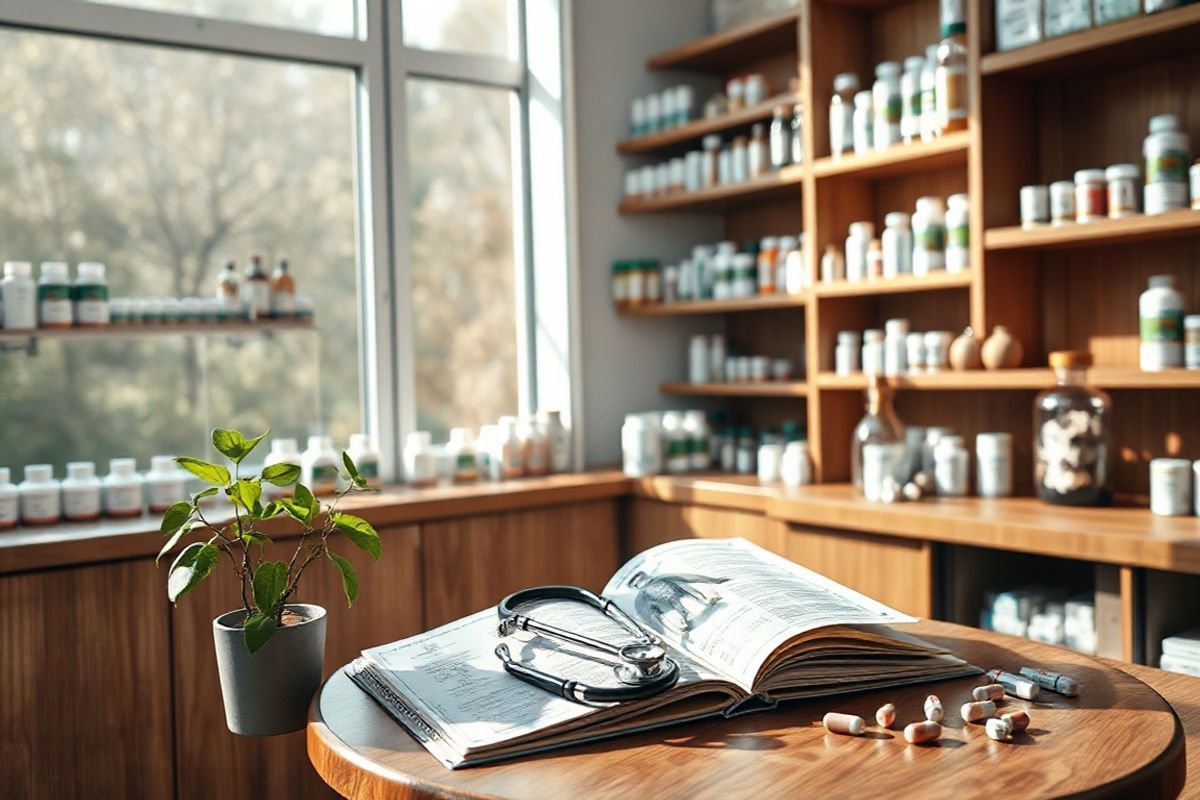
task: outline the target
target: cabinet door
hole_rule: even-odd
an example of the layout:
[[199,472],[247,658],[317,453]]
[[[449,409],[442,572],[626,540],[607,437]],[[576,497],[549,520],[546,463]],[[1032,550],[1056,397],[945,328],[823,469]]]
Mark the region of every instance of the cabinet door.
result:
[[153,798],[170,796],[173,787],[170,694],[169,635],[162,574],[149,559],[0,577],[0,686],[4,686],[0,714],[0,796],[28,798],[104,797],[111,798]]
[[785,523],[757,513],[683,504],[666,503],[635,497],[630,502],[629,526],[626,541],[626,556],[631,556],[664,542],[689,538],[726,538],[741,537],[777,554],[784,554]]
[[[172,657],[175,676],[176,735],[178,740],[178,796],[186,800],[286,798],[291,799],[336,797],[310,767],[304,731],[269,738],[239,737],[227,731],[213,644],[212,619],[238,606],[238,580],[224,560],[216,572],[188,596],[171,612],[174,631]],[[353,563],[361,580],[358,601],[353,609],[348,609],[339,574],[331,563],[315,562],[305,573],[296,599],[327,608],[326,676],[354,658],[362,649],[419,633],[422,615],[419,572],[419,544],[417,527],[380,529],[383,551],[380,562],[372,562],[367,554],[344,541],[335,550]],[[159,587],[158,603],[165,604],[165,589]]]

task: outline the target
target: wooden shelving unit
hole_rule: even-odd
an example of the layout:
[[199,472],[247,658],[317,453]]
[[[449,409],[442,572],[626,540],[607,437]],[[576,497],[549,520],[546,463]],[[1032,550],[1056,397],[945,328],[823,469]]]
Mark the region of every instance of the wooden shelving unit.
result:
[[955,273],[940,271],[924,276],[903,275],[895,278],[884,278],[853,282],[843,281],[828,283],[818,283],[812,291],[818,297],[837,297],[880,296],[884,295],[949,290],[970,288],[974,279],[970,271]]
[[622,201],[618,209],[621,214],[636,214],[684,210],[709,211],[727,211],[761,203],[782,196],[799,197],[805,174],[803,168],[789,167],[777,172],[738,184],[715,187],[692,192],[684,192],[648,198],[632,198]]
[[818,178],[840,175],[845,175],[863,178],[874,178],[918,174],[927,170],[966,166],[970,140],[970,134],[965,131],[951,134],[929,142],[917,142],[905,145],[896,145],[886,150],[876,151],[861,155],[847,155],[837,158],[827,156],[816,160],[813,164],[813,173]]
[[620,311],[622,317],[646,317],[719,314],[759,311],[769,309],[800,308],[806,304],[806,295],[762,295],[751,298],[728,300],[714,300],[682,302],[669,304],[652,304],[632,306]]
[[660,385],[660,391],[665,394],[729,397],[777,397],[782,398],[807,396],[808,388],[805,383],[794,381],[768,381],[757,383],[665,383]]
[[1117,244],[1132,244],[1166,238],[1183,238],[1200,234],[1200,211],[1182,210],[1154,216],[1139,215],[1118,219],[1107,219],[1089,223],[1080,223],[1057,226],[1043,226],[1030,229],[1014,226],[992,229],[985,231],[985,249],[990,250],[1036,250],[1093,248]]
[[647,58],[646,67],[650,70],[687,70],[722,74],[731,73],[757,58],[797,52],[797,30],[802,14],[798,11],[788,11],[732,30],[713,34]]
[[616,146],[619,155],[636,155],[674,149],[686,144],[698,141],[709,134],[722,133],[771,119],[777,105],[793,106],[800,101],[800,97],[792,94],[784,94],[770,99],[763,103],[710,119],[700,119],[670,130],[637,138],[624,140]]
[[[1055,384],[1055,375],[1049,368],[1021,368],[1023,369],[957,371],[949,370],[933,373],[920,373],[889,377],[888,383],[899,389],[949,390],[960,391],[1041,390]],[[1089,371],[1090,384],[1105,389],[1200,389],[1200,371],[1176,369],[1157,372],[1143,371],[1136,368],[1112,367],[1098,367]],[[845,376],[821,372],[815,380],[820,389],[861,390],[866,388],[867,378],[861,373]]]

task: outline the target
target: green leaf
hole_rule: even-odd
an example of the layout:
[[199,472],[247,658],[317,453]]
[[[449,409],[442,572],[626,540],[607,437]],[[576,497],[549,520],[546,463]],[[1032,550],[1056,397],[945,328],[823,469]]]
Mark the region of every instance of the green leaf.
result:
[[272,500],[258,512],[256,516],[259,519],[267,520],[275,518],[286,512],[284,505],[280,501]]
[[207,483],[217,486],[223,487],[230,483],[230,474],[226,468],[197,459],[186,457],[175,458],[177,464],[186,470]]
[[342,461],[352,482],[358,484],[361,477],[357,468],[354,462],[347,452],[343,450],[342,455]]
[[308,518],[308,509],[298,505],[292,498],[283,498],[274,502],[285,512],[300,523],[305,524]]
[[254,572],[252,584],[255,603],[261,613],[273,616],[275,608],[286,588],[288,573],[287,563],[280,561],[262,562]]
[[193,504],[197,504],[201,500],[216,495],[220,490],[216,487],[211,487],[196,493],[192,497]]
[[349,538],[352,543],[371,554],[373,560],[377,561],[381,554],[381,545],[380,538],[376,530],[367,521],[349,514],[339,513],[333,516],[334,526]]
[[193,525],[186,523],[175,531],[161,549],[155,560],[156,565],[160,562],[163,556],[173,549],[183,537],[194,529]]
[[254,505],[262,498],[262,488],[258,479],[238,479],[226,492],[233,501],[241,506],[249,513],[253,514]]
[[348,607],[352,607],[357,597],[359,584],[356,570],[348,560],[327,550],[326,555],[338,569],[342,577],[343,588],[348,601]]
[[215,449],[235,463],[240,463],[265,437],[269,431],[248,441],[239,431],[224,429],[215,429],[212,433],[211,440]]
[[297,518],[302,522],[306,524],[311,523],[319,511],[319,503],[308,487],[298,483],[295,487],[292,500],[294,505],[299,509],[303,509],[304,516]]
[[276,623],[273,617],[256,612],[246,619],[243,629],[243,635],[248,651],[252,654],[262,647],[272,636],[276,628]]
[[263,440],[270,432],[270,428],[262,434],[246,441],[245,448],[242,457],[243,459],[250,454]]
[[266,466],[261,473],[261,480],[276,486],[284,487],[292,485],[299,480],[301,473],[300,467],[293,464],[280,463]]
[[252,544],[265,545],[273,542],[268,536],[251,528],[249,529],[240,531],[239,536],[243,541]]
[[183,549],[172,564],[169,572],[167,586],[169,600],[176,605],[178,600],[211,574],[219,558],[218,548],[211,543],[194,542]]
[[193,512],[193,507],[191,503],[185,501],[181,501],[169,507],[163,516],[160,526],[160,530],[163,535],[169,535],[177,531],[190,520]]

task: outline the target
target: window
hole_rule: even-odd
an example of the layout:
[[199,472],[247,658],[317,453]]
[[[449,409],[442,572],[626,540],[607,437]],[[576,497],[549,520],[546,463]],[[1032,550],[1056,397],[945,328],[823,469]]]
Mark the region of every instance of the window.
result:
[[403,0],[401,4],[403,21],[404,41],[407,46],[428,50],[444,50],[514,59],[518,56],[517,13],[515,0]]
[[334,36],[352,36],[356,33],[355,16],[356,0],[85,0],[83,1],[142,8],[156,11],[188,14],[262,25],[275,26]]

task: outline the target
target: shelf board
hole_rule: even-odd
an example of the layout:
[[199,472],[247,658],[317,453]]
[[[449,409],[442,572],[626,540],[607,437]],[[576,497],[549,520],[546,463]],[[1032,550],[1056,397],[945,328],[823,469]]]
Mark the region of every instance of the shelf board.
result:
[[894,278],[883,278],[857,282],[843,281],[828,283],[818,283],[812,291],[817,297],[845,297],[868,296],[931,291],[949,290],[970,287],[973,274],[969,271],[954,273],[939,271],[925,276],[904,275]]
[[736,397],[805,397],[808,392],[807,384],[799,381],[768,381],[757,383],[710,383],[706,384],[686,383],[665,383],[660,385],[660,391],[665,394]]
[[622,141],[617,144],[617,152],[621,155],[634,155],[670,149],[682,144],[700,139],[709,134],[719,133],[772,118],[775,106],[782,105],[792,106],[801,101],[797,95],[787,93],[770,99],[762,103],[711,119],[700,119],[667,131]]
[[709,35],[647,58],[646,67],[651,70],[673,69],[723,73],[754,60],[760,60],[773,55],[797,51],[800,10],[791,10],[729,30]]
[[1200,235],[1200,211],[1184,209],[1154,216],[1140,215],[1118,219],[1107,219],[1086,223],[1072,223],[1060,226],[1042,226],[1031,229],[1014,226],[985,230],[984,244],[986,250],[1044,250],[1066,248],[1083,248],[1147,241],[1155,239]]
[[863,155],[848,154],[839,158],[825,157],[815,160],[813,164],[813,172],[817,179],[839,175],[847,175],[859,178],[881,178],[902,175],[910,175],[953,166],[966,166],[970,135],[969,131],[958,131],[931,141],[896,145],[885,150],[873,151]]
[[688,301],[669,304],[659,304],[632,306],[619,312],[622,317],[649,317],[683,315],[717,314],[803,307],[807,301],[804,295],[782,295],[766,295],[730,300],[714,300]]
[[[1055,375],[1049,368],[1022,368],[1003,370],[947,371],[889,377],[888,383],[897,388],[958,391],[1039,390],[1055,385]],[[1090,385],[1108,389],[1189,389],[1200,388],[1200,370],[1175,369],[1157,372],[1144,371],[1134,367],[1094,367],[1087,372]],[[817,377],[817,386],[822,389],[861,390],[867,386],[866,376],[860,373],[848,376],[841,376],[831,373],[820,373]]]
[[161,337],[179,335],[226,335],[266,333],[276,331],[315,330],[314,322],[294,320],[261,320],[251,323],[182,323],[139,325],[118,325],[90,328],[37,329],[28,331],[0,330],[0,341],[57,340],[94,340]]
[[980,61],[980,71],[984,76],[1002,74],[1029,77],[1044,77],[1078,73],[1097,68],[1110,68],[1126,64],[1159,60],[1176,54],[1196,52],[1200,34],[1200,6],[1188,5],[1157,13],[1138,17],[1078,32],[1009,51],[988,53]]
[[645,199],[626,199],[619,204],[618,211],[622,214],[635,214],[682,210],[704,210],[721,211],[756,204],[779,196],[792,195],[798,202],[802,196],[799,189],[804,177],[803,166],[790,166],[768,175],[738,184],[715,187],[694,192],[680,193]]

